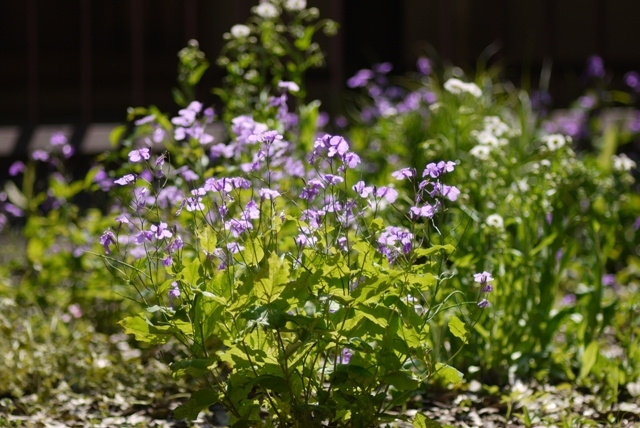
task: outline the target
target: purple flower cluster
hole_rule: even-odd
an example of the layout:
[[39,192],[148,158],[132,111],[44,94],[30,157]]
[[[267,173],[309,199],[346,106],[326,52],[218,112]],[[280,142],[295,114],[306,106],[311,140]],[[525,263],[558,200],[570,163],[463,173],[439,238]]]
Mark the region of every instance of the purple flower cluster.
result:
[[[484,272],[474,274],[474,281],[479,283],[481,287],[481,293],[489,293],[493,291],[493,287],[490,282],[494,280],[493,279],[492,274],[486,271],[482,271]],[[489,306],[489,303],[487,299],[483,298],[476,304],[481,308],[485,308]]]
[[414,236],[406,229],[399,227],[391,226],[387,226],[378,239],[378,248],[381,253],[386,256],[390,264],[394,262],[399,255],[407,255],[411,252]]
[[[174,130],[174,137],[176,141],[181,141],[187,138],[192,138],[198,140],[203,145],[213,142],[214,138],[205,132],[205,127],[197,118],[198,114],[202,112],[203,104],[197,101],[193,101],[184,109],[179,110],[178,116],[171,119],[171,122],[176,126]],[[203,114],[205,118],[205,123],[210,123],[213,119],[213,110],[209,108],[204,110]]]

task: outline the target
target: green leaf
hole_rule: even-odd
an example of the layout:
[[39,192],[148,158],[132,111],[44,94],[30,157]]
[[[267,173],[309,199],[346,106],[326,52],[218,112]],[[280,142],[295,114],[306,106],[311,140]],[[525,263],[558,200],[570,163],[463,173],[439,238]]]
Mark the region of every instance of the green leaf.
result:
[[417,413],[414,418],[413,423],[413,428],[442,428],[441,424],[435,421],[420,413]]
[[448,327],[451,333],[455,336],[459,338],[466,344],[468,343],[467,334],[468,334],[464,324],[456,315],[450,315],[448,323]]
[[196,419],[201,411],[220,401],[221,397],[221,393],[213,390],[201,390],[193,393],[187,402],[181,405],[174,410],[174,419],[179,420],[185,419],[190,420]]
[[441,363],[437,363],[436,368],[437,374],[441,376],[448,381],[455,384],[460,382],[463,378],[463,374],[459,371],[453,367],[449,365]]
[[172,372],[173,377],[176,378],[181,377],[187,374],[190,374],[194,376],[201,376],[209,370],[209,367],[216,365],[216,360],[212,359],[191,359],[189,360],[181,360],[170,364],[170,368]]
[[402,372],[387,373],[384,377],[382,381],[394,387],[400,391],[410,390],[414,390],[418,388],[419,382],[407,374]]
[[117,147],[117,146],[120,142],[126,133],[127,131],[127,126],[125,125],[120,125],[115,128],[110,132],[109,139],[111,143],[112,147]]
[[119,324],[123,326],[125,334],[134,334],[136,341],[145,342],[151,344],[165,344],[172,335],[171,327],[167,326],[155,326],[142,315],[140,313],[139,315],[123,319]]
[[418,257],[425,257],[433,255],[444,251],[448,254],[451,254],[455,249],[454,245],[449,244],[444,245],[435,245],[429,248],[422,248],[416,249],[414,253]]
[[20,208],[24,210],[28,209],[28,201],[25,196],[12,181],[7,181],[5,184],[5,191],[10,202]]
[[273,252],[270,256],[266,267],[262,269],[256,279],[254,291],[257,297],[262,300],[270,301],[272,300],[283,291],[284,287],[289,281],[289,268],[287,263],[280,259],[277,253]]
[[523,417],[525,426],[528,428],[532,426],[532,422],[530,417],[529,412],[526,406],[523,406]]
[[265,374],[266,375],[261,375],[253,379],[252,383],[261,387],[266,390],[270,390],[279,393],[284,393],[288,391],[288,387],[287,380],[282,377],[273,375]]
[[252,266],[257,266],[264,257],[264,251],[262,247],[262,244],[259,238],[256,238],[252,240],[248,240],[245,244],[245,248],[242,254],[242,259],[247,265]]
[[534,256],[540,252],[543,249],[548,246],[555,240],[557,236],[557,232],[555,232],[548,236],[544,239],[531,251],[530,256]]
[[596,362],[599,351],[599,346],[596,341],[592,341],[586,348],[583,354],[582,359],[582,364],[579,377],[580,379],[584,379],[590,372]]
[[190,74],[188,79],[188,83],[190,86],[194,86],[198,84],[202,77],[205,71],[209,68],[209,64],[208,62],[204,62],[196,67],[196,69]]
[[295,47],[302,51],[306,50],[310,46],[315,30],[314,26],[308,26],[305,28],[304,35],[300,38],[296,39],[294,42]]
[[200,243],[201,248],[208,254],[213,254],[216,248],[217,244],[217,238],[214,230],[208,225],[204,225],[203,227],[199,229],[196,233]]

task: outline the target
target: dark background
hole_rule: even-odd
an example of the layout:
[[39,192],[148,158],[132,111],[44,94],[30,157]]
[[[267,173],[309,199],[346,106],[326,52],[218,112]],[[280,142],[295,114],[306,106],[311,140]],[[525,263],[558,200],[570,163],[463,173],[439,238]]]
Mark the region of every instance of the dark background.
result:
[[[124,121],[128,106],[156,104],[166,111],[175,110],[169,89],[176,84],[177,52],[192,38],[196,38],[212,64],[222,45],[222,36],[233,24],[245,21],[257,0],[5,0],[0,5],[0,126],[18,125],[24,134],[37,125],[65,123],[80,126],[95,123]],[[310,96],[322,99],[326,110],[339,111],[339,92],[346,89],[344,81],[357,70],[381,61],[392,61],[397,73],[413,69],[418,54],[429,54],[441,63],[450,63],[471,71],[489,44],[500,48],[490,61],[503,67],[505,75],[517,84],[530,82],[534,88],[544,59],[552,60],[551,94],[559,108],[581,93],[580,76],[589,55],[597,54],[603,57],[613,85],[621,85],[625,71],[640,69],[640,0],[405,0],[383,1],[359,0],[308,0],[309,5],[318,7],[323,17],[333,18],[341,24],[339,36],[321,41],[328,56],[326,67],[311,72],[308,78]],[[198,97],[208,103],[215,102],[209,90],[220,81],[223,71],[213,64],[204,76]]]

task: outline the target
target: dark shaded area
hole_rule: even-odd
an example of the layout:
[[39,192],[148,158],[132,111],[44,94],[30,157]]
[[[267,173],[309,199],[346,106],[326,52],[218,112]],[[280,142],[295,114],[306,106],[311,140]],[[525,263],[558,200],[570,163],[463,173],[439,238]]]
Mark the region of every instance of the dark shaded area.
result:
[[[222,36],[233,24],[245,20],[256,0],[241,0],[223,3],[206,0],[114,0],[103,2],[88,0],[59,0],[55,2],[26,0],[19,2],[0,2],[0,58],[4,66],[0,68],[0,125],[32,126],[49,123],[81,124],[123,121],[128,106],[155,103],[164,110],[174,110],[170,89],[175,84],[177,53],[191,37],[198,39],[202,49],[213,63],[222,45]],[[321,98],[328,110],[337,110],[340,104],[335,101],[347,78],[359,69],[380,61],[391,61],[398,73],[413,69],[416,57],[426,54],[442,63],[459,65],[467,70],[475,69],[479,57],[501,66],[509,79],[526,87],[536,87],[543,60],[553,60],[550,90],[558,106],[564,106],[581,92],[580,75],[588,55],[602,55],[616,87],[627,70],[640,69],[640,27],[640,2],[633,0],[526,0],[515,2],[504,0],[408,0],[392,1],[340,0],[308,0],[309,5],[318,7],[323,15],[341,22],[341,34],[335,39],[320,38],[328,57],[326,68],[309,72],[310,96]],[[208,103],[215,101],[208,89],[219,84],[223,71],[213,64],[205,75],[197,97]]]

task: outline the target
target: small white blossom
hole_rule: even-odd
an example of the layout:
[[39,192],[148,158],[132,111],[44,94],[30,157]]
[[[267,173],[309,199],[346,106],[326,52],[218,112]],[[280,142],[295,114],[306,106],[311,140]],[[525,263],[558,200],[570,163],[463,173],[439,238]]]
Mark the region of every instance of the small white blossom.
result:
[[261,3],[253,9],[256,14],[261,17],[265,19],[270,19],[275,18],[279,16],[279,12],[277,8],[273,4],[268,2]]
[[488,216],[486,220],[486,224],[490,227],[498,229],[502,229],[504,226],[504,222],[502,217],[498,214],[492,214]]
[[244,38],[250,35],[250,29],[248,26],[241,24],[237,24],[232,27],[230,31],[231,35],[235,38]]
[[468,93],[477,98],[479,98],[482,94],[481,89],[474,83],[466,83],[460,80],[455,78],[450,78],[444,85],[444,89],[453,94],[457,94]]
[[564,135],[558,134],[553,134],[542,137],[542,141],[546,144],[550,151],[555,151],[563,147],[566,143],[566,139]]
[[612,156],[613,166],[614,171],[629,171],[636,167],[636,163],[632,160],[625,154],[621,154],[618,156],[616,155]]
[[284,6],[287,10],[292,11],[299,11],[305,9],[307,4],[306,0],[287,0],[284,4]]
[[480,144],[472,148],[470,152],[469,153],[473,156],[481,160],[488,160],[490,156],[491,148],[490,146]]

